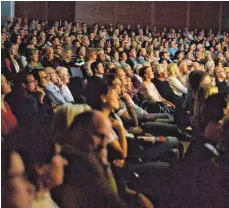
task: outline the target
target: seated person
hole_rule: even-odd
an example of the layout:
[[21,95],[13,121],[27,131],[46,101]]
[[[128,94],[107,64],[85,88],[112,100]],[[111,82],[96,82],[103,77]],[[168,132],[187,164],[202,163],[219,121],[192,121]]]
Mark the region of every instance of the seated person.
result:
[[46,71],[36,71],[35,75],[34,73],[35,78],[38,82],[39,86],[43,88],[46,94],[52,103],[58,106],[61,105],[65,104],[67,103],[64,98],[61,94],[59,87],[54,84],[59,81],[58,79],[55,70],[50,67],[48,67],[44,70]]
[[6,79],[4,75],[1,75],[1,100],[2,98],[1,107],[1,129],[2,129],[1,133],[2,137],[8,136],[17,130],[18,126],[18,122],[16,117],[15,116],[12,112],[10,107],[6,101],[4,101],[7,94],[11,93],[11,86],[9,82]]
[[139,74],[143,79],[144,80],[140,87],[139,88],[139,92],[144,100],[149,100],[153,102],[154,103],[158,102],[162,102],[169,106],[170,107],[175,108],[175,105],[161,96],[157,90],[154,84],[151,82],[154,77],[154,74],[151,67],[143,67],[142,69],[141,67]]
[[216,85],[219,89],[219,92],[229,93],[229,87],[226,82],[226,78],[227,78],[225,71],[222,67],[219,66],[215,68]]
[[38,61],[39,59],[39,51],[36,49],[29,49],[28,53],[29,59],[29,61],[25,68],[26,73],[27,72],[31,72],[37,69],[38,70],[44,69],[44,68],[40,62]]
[[61,83],[60,90],[61,94],[64,98],[67,103],[74,103],[74,99],[71,92],[68,87],[67,84],[70,82],[69,77],[68,69],[64,67],[57,67],[56,69],[56,73],[57,73],[60,79],[62,84]]
[[161,64],[157,64],[159,65],[156,65],[154,72],[155,77],[154,78],[152,81],[157,89],[161,96],[172,103],[175,104],[176,107],[181,107],[182,103],[182,98],[181,98],[175,94],[169,84],[166,80],[167,76],[168,78],[167,70],[164,69]]
[[50,101],[43,90],[37,86],[37,82],[34,77],[32,73],[26,73],[28,74],[23,74],[21,77],[21,81],[20,86],[16,86],[21,89],[21,93],[17,95],[15,93],[15,98],[11,105],[14,112],[17,117],[21,122],[23,124],[30,125],[32,121],[33,122],[46,122],[51,120],[53,112],[52,106]]

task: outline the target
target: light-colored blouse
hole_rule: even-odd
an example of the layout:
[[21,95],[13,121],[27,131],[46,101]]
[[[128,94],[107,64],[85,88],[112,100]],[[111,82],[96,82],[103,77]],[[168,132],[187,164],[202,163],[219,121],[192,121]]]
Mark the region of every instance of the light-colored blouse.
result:
[[182,94],[187,94],[187,88],[175,77],[168,77],[166,80],[169,84],[173,91],[176,95],[182,97]]

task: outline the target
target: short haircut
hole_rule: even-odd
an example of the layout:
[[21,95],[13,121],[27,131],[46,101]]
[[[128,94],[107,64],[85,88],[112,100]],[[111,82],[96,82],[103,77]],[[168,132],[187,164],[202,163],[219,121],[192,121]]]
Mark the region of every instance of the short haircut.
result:
[[139,72],[139,76],[143,78],[144,79],[147,68],[149,68],[149,66],[144,66],[146,67],[142,67]]

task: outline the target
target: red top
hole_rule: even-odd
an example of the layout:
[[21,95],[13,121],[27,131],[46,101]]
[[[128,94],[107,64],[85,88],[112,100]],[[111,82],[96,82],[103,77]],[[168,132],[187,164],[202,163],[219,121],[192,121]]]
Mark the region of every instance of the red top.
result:
[[12,133],[17,129],[18,123],[16,118],[13,114],[8,104],[4,101],[5,106],[6,110],[5,112],[2,108],[1,111],[1,125],[2,133],[1,131],[2,136],[7,136]]

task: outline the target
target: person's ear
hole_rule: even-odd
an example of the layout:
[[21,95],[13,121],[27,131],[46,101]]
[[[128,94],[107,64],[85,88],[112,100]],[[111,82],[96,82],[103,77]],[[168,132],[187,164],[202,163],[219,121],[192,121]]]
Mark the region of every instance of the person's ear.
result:
[[106,104],[107,100],[105,95],[101,95],[101,99],[104,104],[105,102]]

